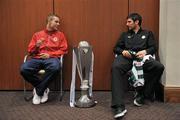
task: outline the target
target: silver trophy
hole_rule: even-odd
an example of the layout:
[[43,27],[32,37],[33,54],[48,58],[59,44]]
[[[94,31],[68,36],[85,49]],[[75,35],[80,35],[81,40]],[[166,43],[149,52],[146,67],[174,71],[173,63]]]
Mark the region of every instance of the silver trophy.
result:
[[[87,41],[81,41],[77,47],[73,49],[73,59],[72,76],[71,88],[70,95],[70,106],[72,107],[77,106],[75,107],[85,108],[94,106],[96,103],[96,101],[92,99],[92,94],[93,70],[94,54],[93,56],[92,48]],[[75,103],[75,84],[76,66],[77,68],[81,82],[81,87],[80,85],[81,92],[81,96]]]

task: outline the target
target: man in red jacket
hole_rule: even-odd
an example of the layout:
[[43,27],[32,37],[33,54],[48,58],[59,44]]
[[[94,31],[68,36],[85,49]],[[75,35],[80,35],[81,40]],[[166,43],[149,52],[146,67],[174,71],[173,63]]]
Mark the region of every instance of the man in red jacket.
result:
[[[32,84],[34,88],[33,93],[33,98],[32,103],[35,104],[45,103],[48,99],[49,88],[48,87],[49,83],[56,77],[59,72],[61,66],[60,66],[58,57],[67,53],[67,41],[63,33],[57,30],[60,23],[60,20],[58,16],[53,14],[49,14],[47,18],[47,22],[46,29],[45,29],[34,34],[28,46],[28,52],[32,57],[33,58],[29,60],[24,63],[21,67],[21,74],[24,78],[27,81]],[[37,74],[40,69],[45,69],[45,74],[41,81],[37,75]]]

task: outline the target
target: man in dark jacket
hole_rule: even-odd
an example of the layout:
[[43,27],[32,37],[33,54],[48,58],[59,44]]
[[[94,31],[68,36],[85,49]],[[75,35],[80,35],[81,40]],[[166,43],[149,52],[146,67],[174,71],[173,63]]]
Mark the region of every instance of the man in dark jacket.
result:
[[[132,69],[132,64],[134,59],[142,59],[146,56],[153,55],[157,50],[153,34],[151,31],[143,30],[141,27],[142,17],[137,13],[131,13],[127,18],[127,22],[126,24],[128,28],[127,32],[122,33],[115,47],[114,48],[114,52],[117,56],[114,61],[112,65],[112,107],[114,110],[114,114],[115,112],[114,118],[116,118],[124,116],[127,111],[125,108],[124,97],[125,90],[124,85],[125,87],[124,83],[125,79],[123,79],[127,72]],[[154,92],[154,87],[159,81],[164,69],[164,66],[159,62],[155,60],[151,57],[147,58],[149,59],[146,58],[146,60],[143,65],[143,70],[144,74],[145,84],[140,90],[138,90],[137,94],[134,100],[134,104],[137,106],[142,106],[144,102],[144,98],[150,98]]]

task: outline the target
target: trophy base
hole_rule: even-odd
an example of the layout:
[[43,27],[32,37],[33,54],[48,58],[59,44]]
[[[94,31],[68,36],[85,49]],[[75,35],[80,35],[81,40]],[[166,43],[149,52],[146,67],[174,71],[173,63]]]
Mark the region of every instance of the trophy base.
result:
[[95,100],[91,99],[87,96],[85,96],[87,95],[83,96],[75,103],[75,107],[83,108],[87,108],[95,106],[97,102]]

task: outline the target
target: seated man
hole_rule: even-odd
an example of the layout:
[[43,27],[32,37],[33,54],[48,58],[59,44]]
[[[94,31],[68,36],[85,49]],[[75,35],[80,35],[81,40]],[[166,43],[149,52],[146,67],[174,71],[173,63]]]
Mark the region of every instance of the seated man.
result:
[[[115,111],[113,112],[115,113],[114,118],[116,118],[124,116],[127,111],[125,108],[124,97],[125,92],[124,85],[125,84],[123,84],[125,80],[123,76],[130,70],[131,70],[133,62],[136,59],[142,59],[147,56],[155,54],[157,50],[153,34],[151,31],[143,30],[141,27],[142,17],[137,13],[131,13],[127,18],[127,22],[126,24],[129,30],[126,32],[122,33],[115,47],[114,48],[114,52],[117,56],[114,61],[112,65],[112,107]],[[152,95],[154,91],[155,83],[156,85],[159,81],[164,69],[164,66],[159,62],[149,57],[150,58],[146,59],[142,65],[143,72],[144,76],[145,84],[140,90],[139,88],[137,94],[134,100],[134,104],[137,106],[141,106],[144,102],[144,98],[150,98]],[[132,52],[136,54],[132,55]]]
[[[65,37],[63,33],[57,30],[60,23],[60,20],[58,16],[53,14],[49,14],[47,18],[47,22],[46,29],[45,29],[34,34],[31,41],[30,42],[28,48],[28,52],[32,58],[25,62],[21,67],[21,74],[24,78],[27,81],[32,84],[34,88],[33,93],[33,98],[32,103],[35,104],[45,103],[48,99],[48,95],[49,91],[48,86],[51,81],[56,77],[59,72],[60,66],[61,68],[58,57],[62,55],[67,53],[67,42]],[[45,74],[41,81],[37,74],[40,69],[44,69],[45,70]]]

